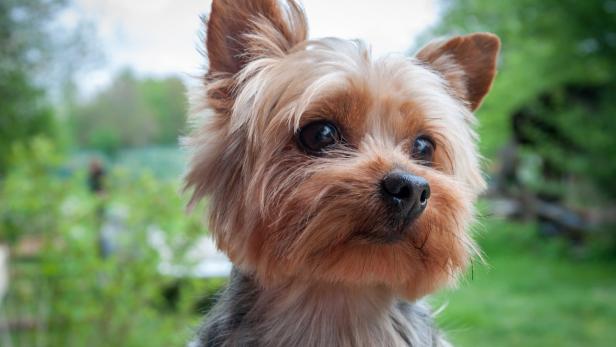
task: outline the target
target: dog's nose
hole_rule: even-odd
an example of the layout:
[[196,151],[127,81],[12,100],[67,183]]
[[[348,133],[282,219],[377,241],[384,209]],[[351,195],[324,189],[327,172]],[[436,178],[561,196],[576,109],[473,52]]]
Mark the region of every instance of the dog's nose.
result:
[[430,188],[428,182],[422,177],[401,171],[392,171],[383,178],[381,184],[383,197],[388,204],[403,218],[407,220],[411,220],[417,217],[423,212],[427,205],[430,195]]

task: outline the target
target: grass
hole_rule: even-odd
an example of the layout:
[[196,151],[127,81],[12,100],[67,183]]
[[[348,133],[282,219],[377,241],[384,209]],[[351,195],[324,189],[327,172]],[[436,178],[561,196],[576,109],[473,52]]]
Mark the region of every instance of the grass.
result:
[[485,224],[479,240],[486,256],[487,265],[475,264],[458,289],[439,293],[432,301],[435,306],[446,304],[446,309],[438,316],[439,323],[456,346],[523,346],[527,347],[538,346],[614,346],[616,339],[616,260],[580,260],[566,254],[563,245],[555,241],[538,238],[533,226],[489,219]]

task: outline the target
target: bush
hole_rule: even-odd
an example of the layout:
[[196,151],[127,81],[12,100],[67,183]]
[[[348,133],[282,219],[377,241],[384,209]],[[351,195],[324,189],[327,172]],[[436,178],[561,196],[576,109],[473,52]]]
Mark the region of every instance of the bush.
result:
[[[108,174],[106,194],[93,195],[87,189],[85,172],[68,174],[62,170],[52,142],[37,138],[31,145],[15,147],[13,165],[0,189],[0,200],[8,203],[0,205],[0,239],[14,247],[25,239],[38,240],[43,246],[31,257],[15,254],[12,260],[13,276],[8,301],[9,320],[33,320],[34,328],[27,333],[15,335],[23,345],[44,340],[43,346],[158,346],[181,345],[189,339],[199,318],[196,306],[204,295],[210,296],[223,284],[222,280],[208,281],[162,275],[158,267],[164,254],[151,245],[152,229],[161,234],[176,264],[188,263],[181,257],[203,231],[198,218],[184,215],[184,202],[179,195],[177,182],[158,181],[150,174],[133,174],[119,168]],[[101,257],[101,229],[116,227],[112,253],[107,257]],[[165,288],[177,287],[174,297],[165,296]]]

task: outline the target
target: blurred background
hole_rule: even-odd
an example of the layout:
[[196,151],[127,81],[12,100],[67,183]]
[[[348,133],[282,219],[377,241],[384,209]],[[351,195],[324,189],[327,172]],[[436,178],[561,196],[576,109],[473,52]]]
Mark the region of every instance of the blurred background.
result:
[[[187,113],[186,89],[197,82],[204,60],[199,54],[199,15],[208,12],[209,0],[160,0],[138,1],[106,0],[0,0],[0,346],[185,346],[229,271],[229,264],[214,248],[198,213],[186,214],[180,180],[186,161],[176,139],[184,133]],[[616,342],[616,54],[616,0],[502,0],[393,0],[376,2],[304,0],[313,37],[332,36],[366,39],[376,55],[396,50],[410,55],[432,38],[479,31],[496,32],[504,42],[496,83],[479,112],[481,145],[490,187],[479,203],[481,218],[475,229],[487,261],[475,260],[457,290],[440,292],[431,299],[435,306],[447,306],[437,319],[457,346],[613,346]]]

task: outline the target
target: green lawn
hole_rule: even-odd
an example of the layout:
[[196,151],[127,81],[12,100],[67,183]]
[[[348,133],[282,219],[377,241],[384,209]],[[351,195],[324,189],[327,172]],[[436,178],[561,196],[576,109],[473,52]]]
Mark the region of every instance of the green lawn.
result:
[[616,261],[580,260],[565,254],[560,246],[552,240],[538,238],[532,225],[513,224],[488,218],[480,229],[479,240],[486,256],[487,265],[475,264],[457,289],[440,293],[432,300],[435,308],[442,304],[448,305],[438,318],[439,323],[456,346],[500,346],[542,346],[616,346]]

